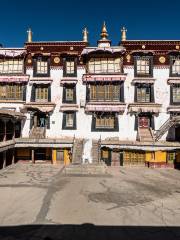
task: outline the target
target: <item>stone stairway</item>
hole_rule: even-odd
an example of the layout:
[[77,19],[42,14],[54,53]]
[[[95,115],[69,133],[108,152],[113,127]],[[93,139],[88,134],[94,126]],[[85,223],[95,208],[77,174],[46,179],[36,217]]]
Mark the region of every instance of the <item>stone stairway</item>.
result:
[[99,141],[95,140],[93,140],[92,143],[91,155],[92,157],[92,162],[95,163],[95,164],[99,162],[99,157],[100,151],[99,153],[100,150],[99,145]]
[[167,132],[170,127],[176,124],[179,124],[180,122],[180,116],[174,116],[170,118],[160,127],[160,129],[156,131],[155,136],[155,141],[157,141]]
[[96,164],[92,163],[94,164],[72,164],[65,167],[63,172],[64,174],[77,175],[98,175],[107,174],[108,170],[108,168],[104,163]]
[[142,142],[152,142],[153,140],[153,136],[150,128],[139,128],[138,130],[139,140]]
[[31,131],[30,130],[30,134],[29,138],[34,139],[41,139],[45,138],[45,127],[33,127]]
[[74,142],[73,147],[72,162],[74,164],[81,164],[82,162],[82,158],[84,143],[84,139],[75,139]]

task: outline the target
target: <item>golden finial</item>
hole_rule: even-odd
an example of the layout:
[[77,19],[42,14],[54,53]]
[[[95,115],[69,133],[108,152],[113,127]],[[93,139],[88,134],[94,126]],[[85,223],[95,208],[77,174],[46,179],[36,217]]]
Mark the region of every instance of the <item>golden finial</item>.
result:
[[83,40],[84,42],[88,42],[88,33],[87,28],[84,28],[83,31]]
[[121,41],[126,41],[126,34],[127,30],[124,26],[121,30]]
[[106,26],[105,21],[104,21],[101,32],[100,37],[101,35],[101,40],[107,40],[108,35]]
[[30,28],[29,28],[27,32],[28,38],[27,42],[30,42],[28,43],[32,42],[32,32]]

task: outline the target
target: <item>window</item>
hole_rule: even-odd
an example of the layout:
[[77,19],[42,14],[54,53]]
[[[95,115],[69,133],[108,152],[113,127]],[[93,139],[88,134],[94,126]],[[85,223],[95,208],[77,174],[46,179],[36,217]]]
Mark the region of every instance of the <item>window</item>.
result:
[[36,86],[35,91],[35,101],[40,102],[48,101],[48,87],[40,86]]
[[34,60],[34,76],[44,76],[48,77],[50,74],[50,68],[49,59],[47,57],[43,57],[41,56],[35,59]]
[[75,59],[73,58],[65,58],[64,61],[64,71],[63,75],[66,76],[76,76],[77,74],[77,69],[75,68],[77,68]]
[[145,162],[145,156],[146,156],[144,152],[140,152],[140,151],[138,152],[134,151],[126,152],[128,151],[124,152],[124,157],[123,155],[124,161],[125,166],[127,164],[134,165],[139,164],[143,164],[144,166]]
[[1,84],[0,87],[0,99],[3,100],[3,99],[6,100],[22,100],[23,102],[23,93],[25,86],[21,84]]
[[102,85],[90,85],[90,100],[93,101],[120,101],[120,85],[104,84]]
[[144,75],[144,77],[147,76],[152,76],[152,57],[142,56],[144,57],[135,57],[135,76],[143,77]]
[[151,88],[150,86],[142,87],[138,86],[137,89],[137,102],[151,102]]
[[172,88],[172,94],[173,96],[172,95],[173,99],[173,103],[180,103],[180,85],[174,85]]
[[95,115],[94,114],[92,121],[92,131],[118,131],[118,120],[116,116],[114,115],[116,114],[107,114],[99,113]]
[[115,58],[117,59],[111,58],[91,58],[88,64],[88,72],[91,73],[111,73],[122,72],[122,59],[120,58]]
[[63,103],[76,103],[76,90],[75,86],[65,86],[63,89]]
[[21,75],[24,71],[23,70],[24,63],[23,65],[23,59],[19,59],[16,58],[12,59],[0,59],[0,74],[16,74],[21,73]]
[[179,76],[180,74],[180,56],[171,56],[171,64],[170,68],[171,74],[169,75],[174,76]]
[[64,112],[63,115],[63,124],[62,128],[65,129],[76,129],[76,112]]

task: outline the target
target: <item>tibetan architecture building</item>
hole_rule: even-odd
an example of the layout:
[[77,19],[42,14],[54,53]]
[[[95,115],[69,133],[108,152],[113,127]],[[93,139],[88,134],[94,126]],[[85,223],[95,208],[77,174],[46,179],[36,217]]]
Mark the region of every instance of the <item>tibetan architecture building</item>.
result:
[[88,31],[84,28],[82,41],[32,41],[32,31],[28,29],[28,39],[22,48],[5,48],[0,45],[0,169],[19,161],[40,162],[69,165],[74,164],[105,164],[109,166],[142,165],[149,167],[180,167],[180,40],[127,40],[126,34],[127,30],[122,28],[120,42],[113,46],[109,37],[105,23],[104,23],[96,46],[91,46],[88,40]]

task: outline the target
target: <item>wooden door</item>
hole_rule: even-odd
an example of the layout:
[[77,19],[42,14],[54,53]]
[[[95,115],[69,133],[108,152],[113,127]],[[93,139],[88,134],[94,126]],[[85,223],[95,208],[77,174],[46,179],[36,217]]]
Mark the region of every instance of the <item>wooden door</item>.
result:
[[138,124],[140,128],[149,128],[150,122],[148,117],[139,117],[139,124]]

